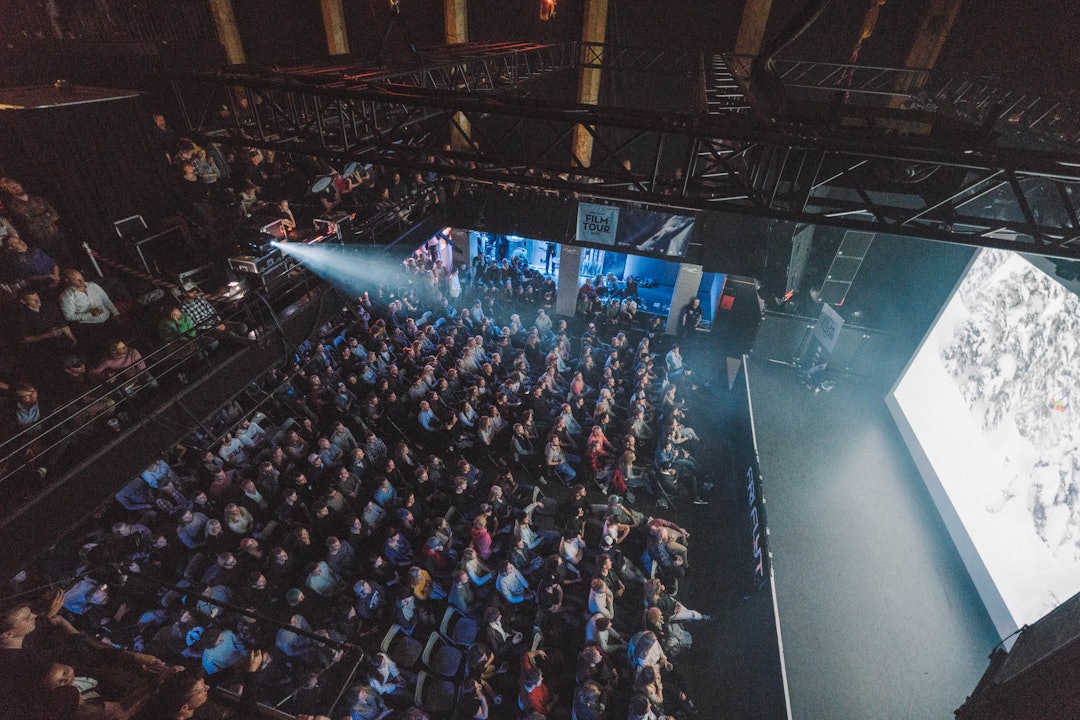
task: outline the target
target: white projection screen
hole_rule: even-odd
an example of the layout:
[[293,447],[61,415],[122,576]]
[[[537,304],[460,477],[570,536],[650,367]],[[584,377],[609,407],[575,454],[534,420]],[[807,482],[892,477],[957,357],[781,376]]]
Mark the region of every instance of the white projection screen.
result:
[[1035,621],[1080,590],[1080,415],[1075,403],[1080,402],[1080,298],[1019,254],[986,248],[977,254],[886,401],[1001,637]]

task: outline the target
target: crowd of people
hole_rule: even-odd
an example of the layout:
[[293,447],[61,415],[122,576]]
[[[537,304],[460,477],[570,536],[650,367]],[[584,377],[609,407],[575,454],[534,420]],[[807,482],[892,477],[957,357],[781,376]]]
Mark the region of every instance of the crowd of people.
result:
[[[3,178],[0,185],[0,296],[10,304],[10,322],[0,329],[0,443],[12,441],[0,448],[0,476],[17,475],[5,496],[32,496],[51,469],[64,460],[69,443],[85,441],[124,427],[130,416],[122,401],[141,391],[186,384],[189,376],[223,343],[237,346],[257,341],[256,329],[232,318],[236,308],[220,308],[197,287],[189,284],[173,292],[156,291],[139,277],[92,277],[72,251],[58,223],[60,216],[47,198],[29,193],[15,178]],[[307,223],[316,214],[330,216],[346,212],[365,218],[384,209],[394,210],[429,189],[438,198],[444,189],[430,174],[403,179],[400,174],[353,164],[346,177],[313,159],[256,150],[224,150],[212,144],[202,147],[176,133],[160,114],[153,117],[153,142],[173,176],[176,206],[200,253],[222,262],[244,222],[265,223],[278,218],[287,233],[297,231],[297,214]],[[312,179],[321,174],[330,180],[318,193],[311,193]],[[294,214],[290,201],[298,198],[312,206]],[[57,422],[48,419],[56,411]]]
[[710,485],[693,454],[701,438],[686,422],[692,376],[675,343],[658,356],[647,333],[635,345],[620,327],[587,321],[580,337],[543,308],[543,294],[505,304],[498,296],[507,281],[467,269],[451,302],[453,274],[422,252],[407,264],[401,285],[382,285],[356,299],[340,326],[273,375],[275,405],[240,422],[211,447],[183,446],[127,483],[81,545],[81,571],[62,595],[8,606],[0,616],[0,677],[26,689],[22,717],[46,717],[43,709],[112,699],[108,680],[97,677],[89,697],[85,691],[99,662],[70,638],[100,636],[133,651],[128,660],[153,668],[170,667],[140,717],[187,718],[206,700],[206,686],[244,685],[243,698],[266,697],[291,712],[368,720],[381,717],[632,718],[686,717],[695,713],[673,662],[693,642],[687,625],[709,618],[675,599],[689,569],[688,532],[669,520],[634,509],[706,502]]

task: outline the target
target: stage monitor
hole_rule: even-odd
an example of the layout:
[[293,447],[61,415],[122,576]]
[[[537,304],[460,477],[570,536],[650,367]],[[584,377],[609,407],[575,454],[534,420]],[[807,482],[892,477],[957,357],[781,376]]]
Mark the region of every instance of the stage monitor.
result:
[[1073,394],[1080,390],[1080,297],[1017,253],[984,248],[974,259],[886,401],[1001,637],[1040,618],[1080,590],[1080,398]]

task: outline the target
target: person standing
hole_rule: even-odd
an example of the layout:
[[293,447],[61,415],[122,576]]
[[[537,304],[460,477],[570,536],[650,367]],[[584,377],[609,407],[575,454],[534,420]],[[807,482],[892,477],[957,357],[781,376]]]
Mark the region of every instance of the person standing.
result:
[[81,272],[68,268],[61,273],[66,286],[60,296],[60,305],[63,316],[70,323],[80,343],[99,351],[112,339],[112,325],[109,321],[120,317],[119,311],[104,290],[96,283],[86,281]]
[[702,317],[702,309],[700,305],[700,300],[696,295],[681,309],[679,318],[678,333],[680,337],[684,337],[696,330],[700,324]]

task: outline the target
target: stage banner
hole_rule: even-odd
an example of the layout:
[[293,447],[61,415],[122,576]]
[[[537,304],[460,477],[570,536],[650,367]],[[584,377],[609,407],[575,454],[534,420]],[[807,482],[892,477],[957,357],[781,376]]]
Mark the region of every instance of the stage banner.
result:
[[611,246],[615,244],[620,211],[618,207],[581,202],[578,206],[576,241],[580,242],[607,245]]
[[759,590],[768,579],[770,558],[768,552],[764,502],[760,472],[756,461],[749,465],[744,475],[746,486],[748,525],[750,532],[750,546],[752,550],[750,567],[752,590]]

